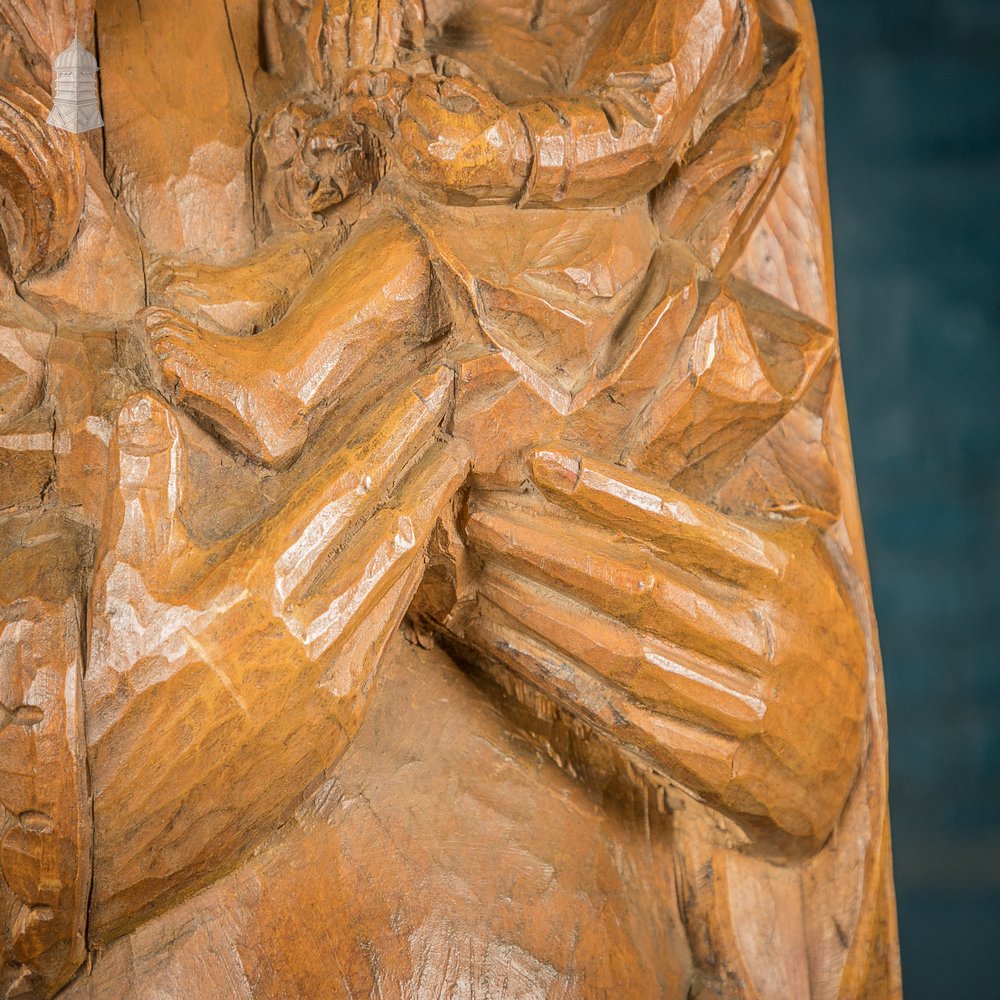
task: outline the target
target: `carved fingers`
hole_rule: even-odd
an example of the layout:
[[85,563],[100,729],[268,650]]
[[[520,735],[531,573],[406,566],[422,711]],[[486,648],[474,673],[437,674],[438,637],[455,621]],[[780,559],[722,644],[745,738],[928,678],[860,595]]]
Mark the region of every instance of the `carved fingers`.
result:
[[147,283],[151,294],[160,297],[168,296],[177,289],[195,299],[208,299],[210,293],[203,287],[210,282],[213,274],[218,268],[181,258],[163,256],[156,259],[149,267],[147,273]]
[[551,499],[606,528],[624,532],[669,554],[672,563],[691,570],[705,569],[736,583],[752,583],[781,574],[788,560],[779,545],[769,537],[766,526],[744,524],[647,477],[631,474],[616,465],[582,457],[566,448],[554,447],[537,451],[532,458],[533,479]]
[[[240,600],[260,599],[287,626],[291,640],[304,646],[313,658],[324,652],[420,557],[423,544],[439,514],[466,477],[470,460],[464,445],[443,435],[442,425],[451,408],[453,375],[444,368],[424,377],[374,413],[339,450],[294,490],[269,519],[228,542],[208,547],[197,544],[186,531],[187,453],[177,416],[157,398],[145,393],[131,397],[122,409],[112,450],[111,476],[115,479],[99,563],[126,563],[161,595],[177,585],[179,564],[186,563],[185,586],[206,599],[196,607],[214,608],[211,593],[222,593],[238,583],[247,587]],[[97,576],[97,605],[108,604],[113,575],[102,565]],[[148,635],[154,643],[165,637]]]
[[308,28],[308,39],[317,78],[327,86],[339,84],[348,69],[367,66],[391,67],[401,59],[404,52],[421,51],[424,43],[424,12],[421,0],[333,0],[315,5]]
[[746,669],[759,670],[758,661],[766,657],[767,639],[763,622],[754,620],[752,609],[736,606],[728,589],[696,573],[687,573],[668,558],[649,547],[611,533],[580,528],[570,530],[573,544],[567,544],[565,529],[571,520],[563,515],[549,516],[525,506],[509,511],[498,510],[477,498],[470,507],[469,534],[474,544],[490,549],[505,563],[568,594],[578,595],[586,602],[651,635],[678,642],[693,640],[717,655],[733,657],[746,664]]
[[744,817],[814,843],[822,842],[834,822],[856,774],[864,713],[866,665],[865,640],[839,572],[816,531],[800,523],[731,518],[646,478],[560,448],[537,451],[532,462],[533,480],[545,496],[479,493],[470,500],[465,533],[485,564],[480,583],[480,609],[469,625],[469,639],[528,677],[618,741],[699,794]]
[[147,395],[130,404],[139,425],[130,437],[120,425],[118,449],[124,456],[116,503],[136,508],[109,528],[91,602],[91,652],[87,675],[88,717],[99,842],[95,894],[100,936],[115,933],[145,907],[156,905],[219,870],[284,818],[318,775],[339,757],[363,716],[382,647],[399,623],[422,576],[425,543],[442,510],[468,475],[468,456],[441,431],[452,404],[452,374],[443,370],[424,378],[371,413],[347,442],[292,493],[268,519],[228,542],[202,547],[189,538],[175,553],[188,569],[168,594],[126,556],[151,525],[179,522],[187,472],[179,423],[162,404]]
[[561,655],[585,664],[593,660],[601,664],[600,676],[588,672],[591,681],[602,685],[620,704],[643,708],[648,713],[665,712],[723,739],[749,734],[758,724],[765,709],[761,698],[762,680],[750,672],[650,635],[640,634],[616,617],[598,614],[592,604],[572,598],[524,574],[498,563],[487,567],[480,581],[480,592],[504,614],[509,622],[516,622]]
[[186,497],[186,471],[187,454],[175,415],[150,393],[130,397],[121,409],[109,458],[109,475],[119,483],[112,496],[112,526],[118,558],[155,576],[167,579],[175,573],[189,543],[182,519]]
[[365,69],[350,72],[345,89],[351,100],[350,108],[352,118],[372,131],[387,147],[391,146],[393,136],[397,130],[404,100],[411,87],[412,78],[409,74],[397,69]]
[[288,628],[316,656],[340,640],[421,556],[428,535],[441,510],[466,478],[469,460],[462,443],[435,440],[452,401],[452,374],[443,368],[417,382],[383,416],[378,427],[348,445],[301,486],[253,544],[275,554],[264,575],[273,606]]
[[309,258],[302,249],[296,253],[297,241],[287,240],[282,244],[268,246],[268,257],[254,255],[234,267],[226,267],[195,261],[188,258],[160,257],[151,264],[147,272],[148,297],[152,304],[174,310],[211,329],[245,336],[272,324],[284,312],[291,294],[289,289],[297,287],[309,273]]

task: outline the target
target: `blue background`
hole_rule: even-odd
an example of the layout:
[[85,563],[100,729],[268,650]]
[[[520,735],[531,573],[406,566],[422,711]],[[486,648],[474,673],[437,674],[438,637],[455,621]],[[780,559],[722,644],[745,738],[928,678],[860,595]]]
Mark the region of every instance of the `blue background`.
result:
[[905,995],[907,999],[1000,998],[1000,262],[1000,0],[815,0],[826,97],[828,148],[843,359],[858,478],[884,656],[889,716],[892,823]]

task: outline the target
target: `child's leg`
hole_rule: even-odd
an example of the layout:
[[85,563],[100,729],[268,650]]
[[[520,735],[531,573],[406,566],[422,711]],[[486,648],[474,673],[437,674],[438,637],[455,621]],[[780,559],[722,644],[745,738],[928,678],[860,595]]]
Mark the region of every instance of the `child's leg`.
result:
[[412,225],[397,216],[382,216],[363,225],[317,277],[279,323],[251,338],[233,338],[210,333],[166,310],[150,310],[146,324],[168,380],[175,382],[177,400],[211,420],[224,436],[267,465],[287,462],[299,451],[307,438],[309,418],[333,402],[349,380],[373,381],[382,368],[400,375],[409,363],[415,369],[425,361],[417,346],[440,331],[443,324],[432,282],[430,261],[422,238]]

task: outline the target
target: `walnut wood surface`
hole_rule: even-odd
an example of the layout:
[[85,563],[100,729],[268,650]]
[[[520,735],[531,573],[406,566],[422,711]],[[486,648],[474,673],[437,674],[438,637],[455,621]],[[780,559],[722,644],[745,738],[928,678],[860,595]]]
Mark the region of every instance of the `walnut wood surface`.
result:
[[[497,997],[856,998],[900,995],[886,791],[884,704],[838,357],[815,33],[806,0],[49,0],[13,0],[0,10],[0,995],[7,997]],[[99,54],[104,131],[74,137],[46,126],[50,60],[75,32]]]

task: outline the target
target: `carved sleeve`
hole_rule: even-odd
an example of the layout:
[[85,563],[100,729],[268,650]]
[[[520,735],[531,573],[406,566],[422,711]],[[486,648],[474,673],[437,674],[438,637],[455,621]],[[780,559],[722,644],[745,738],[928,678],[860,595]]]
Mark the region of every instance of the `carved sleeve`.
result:
[[549,96],[517,107],[532,146],[532,164],[521,202],[526,205],[595,206],[619,204],[648,191],[662,181],[675,161],[719,113],[746,93],[760,73],[763,49],[761,25],[752,0],[684,0],[680,3],[646,0],[639,5],[623,4],[610,19],[585,66],[580,82],[581,96]]

